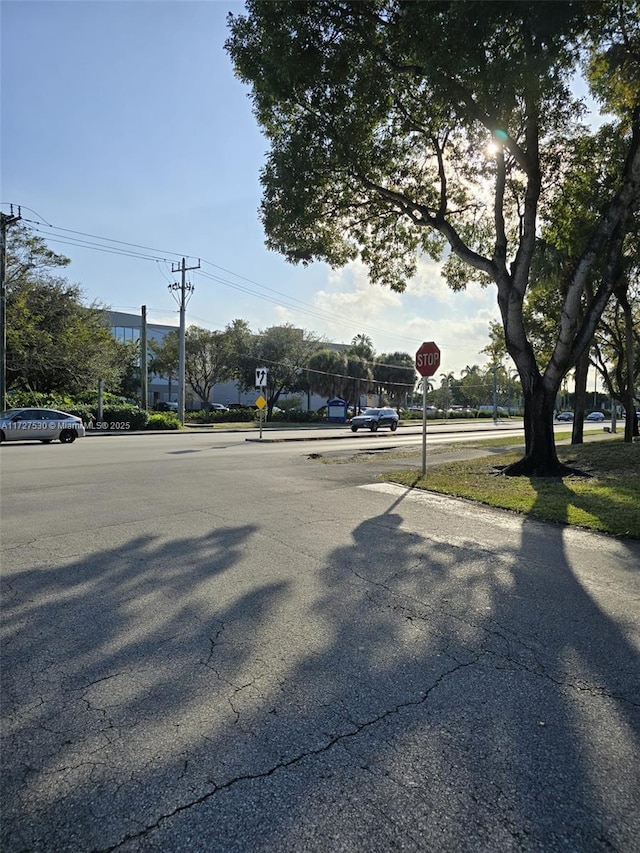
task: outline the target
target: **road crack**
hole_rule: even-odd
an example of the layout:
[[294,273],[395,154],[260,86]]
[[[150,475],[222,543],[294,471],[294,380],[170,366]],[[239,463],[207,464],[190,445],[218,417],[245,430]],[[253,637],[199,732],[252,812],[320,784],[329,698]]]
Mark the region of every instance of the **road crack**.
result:
[[127,843],[144,837],[172,818],[208,801],[213,797],[239,784],[268,778],[280,771],[294,767],[305,760],[325,754],[344,741],[357,737],[363,732],[406,710],[417,708],[424,704],[432,693],[446,680],[464,668],[475,665],[480,655],[470,661],[459,663],[440,674],[429,687],[422,691],[418,697],[401,702],[370,719],[358,724],[351,721],[354,729],[334,736],[320,747],[302,752],[288,759],[279,761],[268,769],[260,772],[241,774],[220,784],[216,784],[208,791],[195,799],[159,816],[156,820],[137,833],[128,835],[115,844],[105,848],[95,848],[89,853],[111,853]]

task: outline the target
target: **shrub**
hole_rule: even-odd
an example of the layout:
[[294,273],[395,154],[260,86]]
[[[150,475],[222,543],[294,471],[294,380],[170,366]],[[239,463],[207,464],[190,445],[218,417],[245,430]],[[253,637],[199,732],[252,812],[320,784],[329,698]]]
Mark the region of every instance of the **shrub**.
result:
[[102,422],[108,424],[128,424],[128,427],[115,427],[118,429],[142,430],[146,427],[149,416],[146,411],[132,405],[123,403],[111,406],[103,405],[103,413]]
[[7,404],[9,408],[17,408],[28,407],[57,409],[81,418],[85,424],[95,419],[94,408],[89,404],[79,401],[77,397],[71,397],[60,394],[47,394],[36,392],[13,391],[8,394]]
[[156,430],[177,430],[181,428],[181,424],[179,419],[175,413],[167,412],[158,413],[157,412],[150,415],[146,424],[145,429]]
[[274,412],[271,420],[276,421],[294,423],[320,423],[326,421],[326,416],[313,411],[309,412],[294,408],[279,412]]
[[221,423],[235,423],[252,421],[256,415],[256,409],[251,407],[246,407],[239,409],[234,409],[227,412],[210,412],[203,410],[195,411],[187,413],[187,418],[190,423],[200,423],[204,424]]

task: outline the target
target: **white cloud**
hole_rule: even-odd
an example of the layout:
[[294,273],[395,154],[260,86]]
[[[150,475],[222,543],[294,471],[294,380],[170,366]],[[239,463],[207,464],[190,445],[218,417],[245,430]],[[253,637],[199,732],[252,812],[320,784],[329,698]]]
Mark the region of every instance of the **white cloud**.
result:
[[427,297],[443,304],[450,304],[455,295],[447,285],[442,275],[443,261],[435,261],[428,257],[424,256],[418,260],[416,275],[408,283],[406,292],[412,296],[421,297]]

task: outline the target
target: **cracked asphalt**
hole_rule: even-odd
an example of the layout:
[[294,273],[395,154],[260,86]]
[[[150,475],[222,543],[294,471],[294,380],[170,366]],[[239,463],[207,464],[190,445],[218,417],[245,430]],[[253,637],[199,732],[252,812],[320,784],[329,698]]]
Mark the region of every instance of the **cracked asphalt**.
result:
[[2,753],[0,849],[4,852],[206,851],[232,853],[319,851],[497,851],[640,852],[640,545],[377,482],[376,472],[394,463],[379,457],[329,464],[301,443],[260,446],[234,436],[191,435],[93,439],[67,445],[2,447]]

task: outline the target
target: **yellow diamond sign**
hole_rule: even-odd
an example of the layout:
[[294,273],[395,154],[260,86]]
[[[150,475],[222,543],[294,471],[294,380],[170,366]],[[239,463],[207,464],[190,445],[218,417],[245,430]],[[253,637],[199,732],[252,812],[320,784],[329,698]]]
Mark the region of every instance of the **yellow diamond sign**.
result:
[[260,410],[264,409],[267,404],[267,402],[261,394],[257,399],[256,398],[255,404]]

